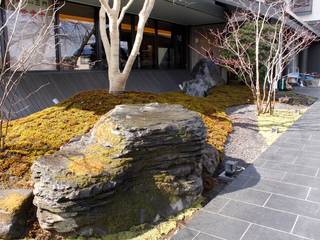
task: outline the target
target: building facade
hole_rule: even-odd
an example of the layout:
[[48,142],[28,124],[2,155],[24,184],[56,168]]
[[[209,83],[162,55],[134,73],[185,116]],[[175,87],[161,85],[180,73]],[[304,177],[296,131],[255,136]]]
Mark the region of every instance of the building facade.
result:
[[[30,98],[24,100],[23,106],[16,106],[25,110],[17,111],[16,117],[27,115],[52,105],[57,100],[61,101],[80,91],[104,88],[108,88],[108,83],[106,71],[107,66],[105,54],[101,41],[99,31],[99,9],[100,5],[98,0],[67,0],[61,2],[55,21],[56,28],[47,41],[51,43],[45,49],[41,49],[42,54],[34,62],[47,62],[47,64],[37,64],[18,86],[19,98],[24,99],[29,93],[41,88]],[[233,10],[238,7],[238,1],[232,0],[204,0],[198,1],[186,0],[156,0],[154,8],[144,30],[144,36],[139,53],[127,86],[127,90],[157,92],[178,90],[180,83],[190,79],[189,72],[202,56],[193,51],[191,47],[198,47],[206,43],[199,33],[210,29],[223,27],[225,20],[225,13]],[[129,10],[121,24],[120,63],[124,65],[131,50],[135,37],[138,19],[137,15],[142,6],[143,0],[136,0]],[[32,32],[37,31],[36,26],[31,29],[20,29],[26,32],[22,39],[13,39],[16,44],[7,61],[13,65],[20,49],[29,42],[34,41]],[[25,13],[26,18],[39,8],[49,5],[51,0],[30,0]],[[310,5],[304,6],[304,11],[320,16],[314,9],[320,8],[315,4],[310,11]],[[2,11],[1,21],[5,21],[6,12]],[[313,5],[320,1],[314,0]],[[10,32],[10,25],[7,30]]]
[[[308,24],[320,34],[320,0],[294,0],[295,7],[294,11],[297,15],[300,20]],[[315,73],[320,73],[320,65],[319,61],[320,51],[320,42],[315,42],[298,57],[294,60],[294,64],[296,68],[298,68],[300,72]]]

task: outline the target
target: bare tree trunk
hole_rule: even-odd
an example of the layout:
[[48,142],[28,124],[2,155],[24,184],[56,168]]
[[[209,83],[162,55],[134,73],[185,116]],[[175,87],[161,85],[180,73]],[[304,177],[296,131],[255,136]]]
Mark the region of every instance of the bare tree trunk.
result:
[[110,73],[108,74],[109,82],[109,92],[115,94],[120,93],[125,91],[126,83],[128,77],[121,73],[113,74],[115,73]]
[[[140,47],[142,42],[144,30],[145,25],[150,15],[154,5],[155,0],[145,0],[142,8],[139,14],[139,19],[137,29],[136,37],[130,54],[128,59],[122,72],[121,73],[120,66],[120,31],[121,23],[124,17],[126,12],[135,0],[129,0],[125,6],[121,7],[122,0],[113,0],[113,6],[110,6],[109,0],[100,0],[101,5],[100,14],[100,31],[103,44],[106,54],[108,64],[109,92],[112,93],[122,92],[125,91],[125,87],[130,73],[136,58],[139,52]],[[106,16],[108,16],[109,22],[109,37],[106,28]]]

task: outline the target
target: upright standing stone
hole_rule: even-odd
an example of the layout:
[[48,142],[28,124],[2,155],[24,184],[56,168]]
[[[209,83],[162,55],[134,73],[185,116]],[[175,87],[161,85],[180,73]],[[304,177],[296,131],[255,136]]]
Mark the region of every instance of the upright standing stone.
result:
[[205,58],[200,60],[199,61],[194,67],[191,74],[192,75],[192,79],[183,83],[182,86],[182,90],[187,94],[193,96],[198,96],[202,97],[206,95],[210,89],[216,86],[217,86],[225,84],[225,82],[222,77],[222,74],[220,70],[211,60]]

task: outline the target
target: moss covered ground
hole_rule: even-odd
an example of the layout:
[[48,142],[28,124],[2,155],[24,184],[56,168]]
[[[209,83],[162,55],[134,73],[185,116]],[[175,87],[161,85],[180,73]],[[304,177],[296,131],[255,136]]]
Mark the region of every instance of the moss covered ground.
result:
[[302,116],[306,110],[306,109],[297,110],[285,109],[276,109],[273,115],[267,114],[263,114],[259,116],[258,117],[258,125],[260,134],[263,136],[267,144],[269,145],[273,144],[276,140]]
[[6,197],[0,197],[0,210],[4,211],[11,214],[17,211],[26,199],[26,196],[17,192],[14,192],[10,194],[5,196]]
[[11,122],[9,132],[7,138],[7,147],[6,151],[0,154],[0,172],[5,174],[0,174],[0,186],[5,187],[27,187],[30,183],[30,168],[33,162],[41,156],[51,154],[58,150],[63,145],[73,138],[82,135],[90,130],[100,117],[112,109],[117,105],[122,104],[150,103],[152,102],[180,104],[191,110],[196,111],[200,113],[208,129],[208,142],[214,146],[220,151],[224,151],[224,144],[228,135],[232,130],[232,125],[224,111],[227,107],[244,104],[252,101],[249,90],[245,86],[237,85],[216,87],[206,98],[193,97],[177,92],[157,94],[149,93],[140,93],[130,92],[115,96],[109,94],[104,90],[85,92],[81,93],[59,104],[21,119],[16,120]]

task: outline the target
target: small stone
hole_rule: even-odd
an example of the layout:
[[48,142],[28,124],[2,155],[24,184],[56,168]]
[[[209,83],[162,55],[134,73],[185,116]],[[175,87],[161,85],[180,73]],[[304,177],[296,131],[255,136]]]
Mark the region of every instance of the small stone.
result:
[[0,239],[15,239],[22,238],[26,231],[27,222],[32,204],[32,190],[18,189],[12,189],[8,190],[0,190]]

